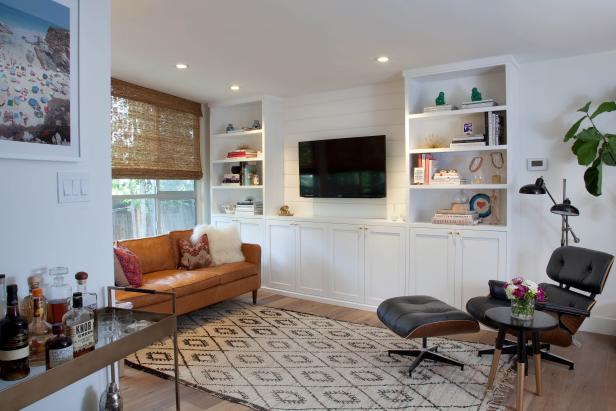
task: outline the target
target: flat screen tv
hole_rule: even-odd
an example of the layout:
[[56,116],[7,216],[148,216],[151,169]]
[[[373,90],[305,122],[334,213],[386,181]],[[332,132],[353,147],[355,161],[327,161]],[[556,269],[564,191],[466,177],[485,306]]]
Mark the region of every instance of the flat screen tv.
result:
[[299,163],[300,197],[337,198],[382,198],[386,196],[386,147],[384,135],[299,142]]

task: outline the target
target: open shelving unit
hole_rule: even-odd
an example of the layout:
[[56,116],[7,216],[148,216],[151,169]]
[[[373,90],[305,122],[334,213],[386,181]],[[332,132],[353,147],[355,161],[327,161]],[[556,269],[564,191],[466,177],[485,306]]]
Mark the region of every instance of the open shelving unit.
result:
[[[515,141],[515,123],[513,77],[514,61],[505,56],[430,68],[404,71],[405,85],[407,167],[409,182],[407,220],[410,226],[439,228],[444,226],[431,224],[431,217],[438,208],[449,208],[455,197],[462,193],[469,198],[481,192],[491,197],[494,213],[481,224],[494,230],[507,231],[511,221],[513,188],[512,177]],[[418,162],[418,158],[424,154],[431,154],[438,162],[438,169],[456,169],[469,184],[440,184],[413,185],[413,171]],[[487,119],[490,113],[497,113],[504,121],[504,134],[497,145],[449,147],[449,143],[456,137],[464,135],[463,129],[464,123],[473,123],[473,134],[487,135]],[[424,107],[433,106],[435,97],[444,90],[446,103],[461,107],[461,102],[469,101],[472,87],[477,87],[485,99],[495,99],[496,106],[433,112],[423,112]],[[484,158],[480,170],[474,173],[469,170],[469,164],[474,157]],[[493,164],[500,166],[502,157],[502,168],[498,169]]]
[[[224,212],[223,205],[251,199],[263,202],[264,215],[272,214],[283,202],[283,157],[281,101],[272,95],[242,100],[233,100],[210,105],[210,208],[209,212],[211,216],[219,215]],[[232,166],[243,166],[248,165],[254,168],[259,177],[259,185],[221,185],[224,174],[231,173]],[[227,158],[227,153],[238,148],[249,148],[259,151],[259,156],[255,158]],[[252,126],[255,119],[261,123],[261,129],[225,133],[228,124],[232,124],[237,129]]]

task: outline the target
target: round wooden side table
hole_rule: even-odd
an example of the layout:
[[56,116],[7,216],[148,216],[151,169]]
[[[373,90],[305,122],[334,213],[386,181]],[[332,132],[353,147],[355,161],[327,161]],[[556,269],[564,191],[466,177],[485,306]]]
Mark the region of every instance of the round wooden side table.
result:
[[539,332],[556,328],[558,324],[557,320],[548,314],[536,310],[532,319],[528,320],[522,320],[511,317],[511,307],[498,307],[487,310],[485,314],[487,318],[498,324],[499,328],[495,346],[495,350],[488,380],[488,388],[492,387],[498,366],[501,353],[507,330],[515,331],[517,335],[517,371],[516,394],[516,410],[521,411],[523,408],[523,403],[525,370],[527,366],[527,356],[526,343],[529,332],[531,334],[534,360],[535,364],[536,394],[541,396],[542,390],[541,367],[541,359],[539,339]]

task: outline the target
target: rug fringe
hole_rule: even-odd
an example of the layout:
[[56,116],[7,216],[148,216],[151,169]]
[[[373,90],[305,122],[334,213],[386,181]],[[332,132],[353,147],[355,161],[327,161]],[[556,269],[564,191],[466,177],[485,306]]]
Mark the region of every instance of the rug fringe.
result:
[[508,368],[505,372],[505,374],[500,382],[490,392],[491,398],[486,404],[487,408],[485,409],[488,411],[502,411],[506,409],[505,402],[508,396],[512,393],[515,388],[515,370],[512,368]]

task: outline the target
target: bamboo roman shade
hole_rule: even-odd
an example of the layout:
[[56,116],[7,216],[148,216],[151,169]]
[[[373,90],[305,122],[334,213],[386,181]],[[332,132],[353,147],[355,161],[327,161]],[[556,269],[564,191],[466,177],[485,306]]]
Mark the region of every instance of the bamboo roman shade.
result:
[[200,179],[202,174],[200,155],[200,128],[201,104],[116,79],[111,79],[112,98],[111,119],[112,137],[112,178],[187,179]]

